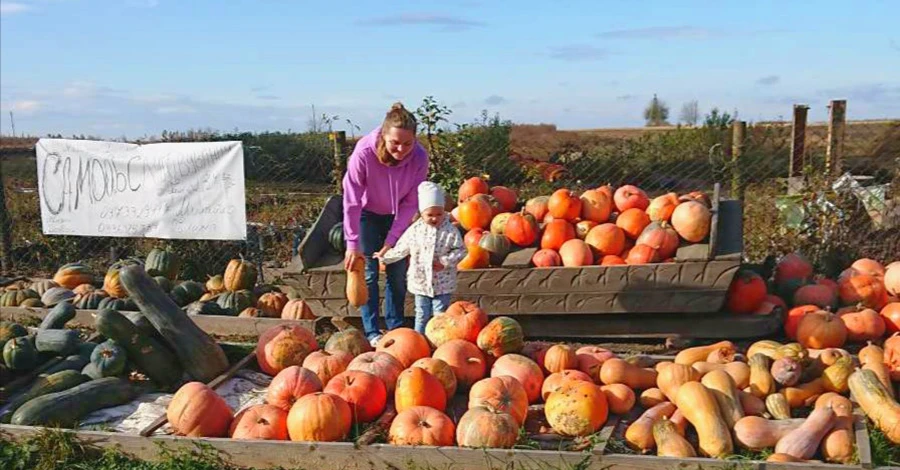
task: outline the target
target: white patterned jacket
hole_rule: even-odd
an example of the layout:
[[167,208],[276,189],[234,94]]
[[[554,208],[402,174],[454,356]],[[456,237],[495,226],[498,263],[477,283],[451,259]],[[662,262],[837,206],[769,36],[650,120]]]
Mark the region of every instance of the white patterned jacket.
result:
[[[467,254],[460,231],[449,221],[449,216],[445,216],[442,222],[436,227],[430,225],[420,218],[407,228],[394,247],[387,251],[381,259],[386,264],[397,262],[408,256],[410,260],[407,276],[407,290],[411,293],[431,297],[456,291],[458,264]],[[433,263],[437,259],[444,267],[442,271],[434,272]]]

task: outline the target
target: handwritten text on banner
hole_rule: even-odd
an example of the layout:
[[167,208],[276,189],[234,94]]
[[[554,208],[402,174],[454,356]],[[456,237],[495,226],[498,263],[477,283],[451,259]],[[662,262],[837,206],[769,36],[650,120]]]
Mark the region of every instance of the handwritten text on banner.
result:
[[58,139],[40,139],[36,146],[38,178],[43,233],[50,235],[137,237],[177,239],[246,240],[246,215],[242,142],[162,143],[141,145],[111,142]]

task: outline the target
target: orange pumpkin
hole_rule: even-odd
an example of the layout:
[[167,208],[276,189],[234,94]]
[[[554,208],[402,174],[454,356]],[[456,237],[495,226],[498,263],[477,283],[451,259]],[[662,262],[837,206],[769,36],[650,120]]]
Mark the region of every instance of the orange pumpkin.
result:
[[521,352],[521,354],[536,362],[544,375],[550,374],[543,365],[546,353],[553,344],[542,341],[532,341],[527,343],[526,343]]
[[529,403],[535,403],[540,399],[542,386],[544,377],[540,368],[536,362],[525,356],[518,354],[506,354],[496,359],[491,369],[490,377],[510,376],[518,380],[524,388],[528,397]]
[[352,360],[353,356],[349,353],[341,351],[331,353],[324,351],[313,351],[303,361],[302,367],[312,371],[318,376],[323,384],[327,384],[331,378],[344,371]]
[[463,182],[459,189],[458,196],[458,204],[460,204],[477,194],[489,194],[489,188],[486,182],[482,179],[478,177],[472,177]]
[[626,236],[631,239],[636,240],[650,223],[650,219],[646,212],[640,209],[634,208],[623,211],[620,213],[615,222],[618,227],[622,229]]
[[546,224],[541,240],[540,247],[543,249],[548,249],[559,250],[566,241],[576,238],[573,226],[565,220],[561,219],[555,219]]
[[543,221],[545,217],[549,214],[549,196],[540,196],[528,200],[525,205],[524,210],[533,216],[536,221]]
[[872,309],[866,308],[848,308],[838,312],[839,318],[844,324],[847,330],[847,339],[852,342],[856,342],[875,341],[884,336],[886,329],[885,319],[879,313]]
[[624,260],[626,264],[632,265],[654,263],[658,263],[660,259],[657,250],[647,245],[638,244],[629,250],[627,255]]
[[819,349],[830,348],[839,348],[843,346],[847,338],[847,330],[843,322],[835,315],[829,312],[819,311],[804,316],[799,323],[797,331],[797,339],[800,344],[807,348]]
[[476,340],[476,344],[486,355],[495,358],[499,357],[504,354],[520,352],[524,345],[524,334],[521,325],[515,319],[504,316],[493,318],[481,331]]
[[557,344],[550,347],[547,351],[544,357],[544,369],[551,373],[561,372],[567,369],[576,369],[578,362],[576,355],[576,350],[570,346],[565,344]]
[[620,255],[624,249],[626,237],[625,233],[621,228],[614,224],[610,223],[603,223],[591,229],[585,239],[585,243],[587,243],[598,257],[610,255]]
[[401,327],[390,331],[383,336],[376,346],[376,351],[381,351],[390,354],[396,358],[404,368],[408,368],[418,359],[429,356],[431,351],[425,336],[411,328]]
[[881,278],[866,274],[853,268],[849,268],[838,277],[839,295],[842,303],[846,305],[856,304],[860,304],[869,308],[878,309],[882,307],[886,297],[886,293]]
[[885,274],[885,267],[877,261],[869,258],[863,258],[855,261],[850,267],[864,274],[878,278],[884,278]]
[[562,265],[562,259],[557,251],[550,249],[543,249],[536,251],[532,257],[532,264],[536,267],[554,267]]
[[503,212],[511,212],[515,210],[517,204],[518,194],[513,190],[504,186],[495,186],[490,189],[490,195],[494,197],[500,205]]
[[900,334],[895,333],[884,342],[883,355],[884,363],[887,367],[892,381],[896,382],[900,381]]
[[809,284],[801,287],[795,291],[793,298],[793,305],[816,305],[823,309],[827,309],[834,308],[836,301],[836,296],[834,291],[828,285],[820,284]]
[[698,202],[692,201],[686,201],[678,205],[673,212],[671,218],[671,224],[678,234],[684,239],[689,242],[696,243],[700,242],[706,238],[710,231],[711,219],[711,213],[708,207]]
[[59,268],[55,274],[52,280],[60,286],[69,289],[74,289],[83,284],[91,284],[94,280],[94,276],[89,267],[80,263],[69,263]]
[[348,370],[336,375],[328,382],[323,391],[340,397],[350,406],[353,422],[360,423],[367,423],[375,420],[383,413],[387,402],[387,390],[384,382],[378,377],[370,373],[356,370]]
[[97,291],[97,289],[94,285],[87,283],[83,283],[75,287],[72,291],[76,296],[84,296],[93,292]]
[[576,237],[581,240],[584,240],[591,229],[592,229],[598,225],[596,222],[589,220],[582,220],[575,224]]
[[289,320],[314,320],[317,318],[312,312],[308,304],[303,299],[289,299],[281,311],[281,318]]
[[580,217],[582,208],[582,200],[568,189],[559,189],[552,194],[548,202],[549,214],[556,219],[563,219],[573,223]]
[[576,350],[577,369],[590,376],[595,383],[599,383],[599,376],[602,365],[606,360],[616,357],[612,351],[598,346],[584,346]]
[[528,247],[534,245],[538,238],[540,231],[534,218],[523,211],[522,213],[517,213],[510,215],[507,221],[504,232],[503,232],[512,243],[521,247]]
[[791,280],[807,280],[813,275],[813,265],[801,255],[797,253],[790,253],[781,258],[776,265],[774,279],[778,285]]
[[475,342],[480,331],[488,322],[487,314],[474,303],[466,301],[458,301],[451,304],[443,314],[432,318],[426,326],[425,336],[435,347],[439,346],[452,339],[462,339]]
[[479,246],[472,245],[467,247],[467,255],[458,264],[458,269],[460,270],[483,269],[488,267],[490,263],[490,253]]
[[386,393],[389,395],[393,394],[397,378],[403,369],[402,364],[393,356],[384,352],[373,351],[361,354],[353,359],[347,367],[346,371],[360,371],[369,373],[381,379],[386,389]]
[[416,367],[412,367],[403,371],[398,378],[395,389],[394,402],[398,412],[416,406],[428,406],[441,411],[445,411],[447,400],[446,393],[442,384],[436,377],[424,369]]
[[563,266],[570,267],[579,267],[592,265],[594,261],[591,249],[585,242],[579,239],[572,239],[567,241],[560,247],[559,252]]
[[606,396],[598,385],[582,381],[572,381],[558,391],[551,393],[547,399],[544,410],[547,421],[557,433],[569,436],[587,436],[597,431],[606,421],[608,417],[608,405]]
[[284,293],[278,292],[268,292],[261,295],[257,301],[257,308],[267,317],[280,317],[284,308],[288,302],[288,298]]
[[388,435],[388,443],[395,445],[404,445],[453,446],[455,437],[455,427],[453,421],[443,412],[427,406],[413,406],[398,413],[391,423]]
[[575,380],[582,380],[590,383],[594,383],[593,379],[588,374],[576,369],[569,369],[550,374],[544,381],[542,385],[541,394],[542,399],[546,401],[550,393],[557,391],[567,384],[568,381]]
[[323,385],[318,375],[307,369],[295,365],[286,368],[277,374],[273,379],[266,391],[266,402],[282,409],[288,411],[299,398],[308,394],[322,391]]
[[695,201],[701,203],[710,208],[712,207],[711,201],[708,195],[701,191],[693,191],[679,196],[679,202],[690,201]]
[[819,307],[812,305],[804,305],[802,306],[794,307],[788,311],[785,319],[784,328],[787,337],[792,340],[797,340],[797,331],[800,322],[807,314],[820,311]]
[[239,412],[233,419],[228,435],[233,439],[274,440],[288,440],[287,421],[288,411],[273,405],[262,404],[249,407]]
[[648,197],[644,191],[632,185],[624,185],[615,190],[613,197],[614,203],[619,212],[621,213],[629,209],[635,208],[643,211],[647,209],[650,202]]
[[887,333],[892,334],[900,331],[900,302],[892,302],[887,304],[880,310],[880,314],[884,320]]
[[726,307],[730,312],[740,314],[748,314],[754,312],[766,298],[767,292],[766,282],[755,272],[748,270],[740,270],[735,276],[730,285],[727,295]]
[[657,197],[650,201],[646,211],[652,222],[666,222],[670,220],[671,216],[679,202],[677,194],[671,192]]
[[615,188],[613,188],[610,184],[606,184],[596,188],[599,191],[605,194],[610,201],[613,201],[614,197]]
[[619,256],[615,255],[604,255],[600,260],[600,265],[602,266],[623,265],[627,265],[626,261]]
[[232,419],[232,411],[223,398],[212,389],[202,382],[188,382],[178,389],[167,408],[167,418],[177,435],[193,437],[223,437],[227,435]]
[[674,256],[680,244],[680,240],[677,233],[671,226],[666,223],[652,222],[644,229],[636,240],[636,244],[640,244],[647,245],[657,250],[660,259],[666,259]]
[[294,365],[302,365],[303,361],[310,352],[318,349],[318,344],[314,335],[310,330],[296,325],[280,325],[271,328],[260,335],[256,351],[257,361],[261,370],[265,373],[274,376],[287,367]]
[[464,237],[464,244],[466,247],[479,246],[480,241],[482,236],[486,233],[486,230],[480,227],[476,227],[467,231]]
[[612,209],[612,203],[611,198],[607,196],[604,192],[595,189],[583,192],[580,198],[582,202],[581,211],[581,219],[585,221],[591,221],[598,224],[608,222]]
[[411,367],[423,369],[431,374],[440,381],[444,389],[448,402],[455,395],[458,385],[456,377],[451,367],[444,360],[428,357],[417,360]]
[[468,409],[459,420],[456,431],[456,442],[461,447],[486,448],[512,448],[517,442],[520,428],[519,424],[512,415],[506,412],[483,406],[479,406]]
[[466,230],[471,230],[475,228],[487,229],[490,225],[493,215],[492,209],[488,202],[481,198],[471,198],[463,202],[458,206],[458,219],[462,227]]
[[890,264],[885,268],[884,282],[887,293],[892,296],[900,297],[900,261],[896,261]]
[[601,391],[605,394],[609,410],[615,414],[623,415],[629,412],[634,406],[636,402],[636,397],[634,391],[626,385],[622,384],[601,385]]
[[483,406],[506,412],[512,415],[520,427],[524,423],[528,409],[528,399],[524,388],[518,380],[509,376],[501,376],[482,379],[474,384],[471,388],[469,394],[468,408]]
[[449,365],[457,379],[458,387],[466,391],[477,381],[485,377],[487,369],[486,360],[482,351],[474,343],[461,339],[455,339],[447,342],[438,347],[434,352],[432,357],[444,361]]
[[287,424],[289,436],[292,441],[339,441],[344,439],[350,432],[352,421],[352,412],[349,404],[338,396],[327,393],[315,393],[304,396],[297,401],[288,413]]

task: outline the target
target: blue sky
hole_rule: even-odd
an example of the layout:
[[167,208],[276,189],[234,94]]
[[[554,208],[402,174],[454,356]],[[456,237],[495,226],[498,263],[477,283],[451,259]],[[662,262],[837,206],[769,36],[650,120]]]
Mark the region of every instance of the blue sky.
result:
[[368,131],[396,99],[414,107],[428,94],[453,108],[455,122],[471,121],[484,109],[517,122],[550,122],[564,128],[641,126],[642,108],[655,92],[669,105],[676,120],[682,103],[696,98],[703,113],[715,105],[753,121],[790,116],[792,103],[807,103],[813,120],[825,119],[828,99],[847,99],[849,118],[900,118],[900,3],[895,0],[860,2],[832,1],[803,2],[765,1],[622,2],[614,1],[358,1],[334,2],[247,0],[234,1],[174,0],[1,0],[0,5],[0,121],[4,135],[10,132],[9,111],[13,110],[18,134],[80,133],[109,137],[154,135],[165,129],[211,128],[221,130],[305,130],[314,104],[318,113],[336,114]]

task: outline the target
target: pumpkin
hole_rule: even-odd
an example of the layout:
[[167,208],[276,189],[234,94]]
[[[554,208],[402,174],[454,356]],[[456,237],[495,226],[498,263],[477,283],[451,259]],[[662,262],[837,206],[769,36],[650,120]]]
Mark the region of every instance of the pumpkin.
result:
[[714,370],[723,370],[731,376],[734,380],[738,389],[742,390],[749,386],[750,380],[750,368],[748,364],[743,362],[733,362],[725,364],[716,364],[705,362],[696,362],[691,367],[699,372],[702,376]]
[[565,344],[557,344],[552,346],[546,351],[543,362],[545,370],[551,373],[560,372],[567,369],[573,369],[577,367],[578,363],[576,355],[576,350],[570,346]]
[[364,272],[365,262],[363,258],[357,257],[346,272],[347,277],[346,284],[346,296],[350,305],[354,307],[360,307],[368,302],[368,287],[365,281]]
[[[699,438],[699,450],[702,455],[719,458],[732,454],[733,450],[733,443],[730,430],[723,419],[717,402],[713,393],[699,382],[688,382],[679,387],[676,402],[679,409],[696,430]],[[689,203],[682,203],[679,207]]]
[[626,261],[620,257],[615,255],[606,255],[601,258],[599,264],[602,266],[627,265]]
[[288,412],[294,403],[300,398],[311,393],[321,392],[323,388],[323,384],[320,378],[313,371],[295,365],[286,368],[279,372],[273,379],[266,391],[266,403],[276,406]]
[[94,275],[89,267],[79,262],[68,263],[60,267],[54,275],[53,281],[61,287],[68,289],[73,289],[82,284],[91,284],[94,280]]
[[689,242],[696,243],[703,241],[709,235],[712,215],[708,207],[698,202],[688,201],[678,205],[673,212],[671,218],[671,223],[676,232],[685,240]]
[[678,235],[672,227],[664,222],[652,222],[644,229],[636,240],[636,244],[649,246],[657,250],[660,259],[666,259],[674,256],[679,246],[680,241]]
[[457,301],[450,305],[442,315],[433,316],[426,325],[425,337],[432,344],[437,347],[453,339],[463,339],[474,343],[477,339],[479,332],[488,322],[487,314],[474,303],[466,301]]
[[791,418],[791,410],[786,397],[780,393],[773,393],[765,398],[765,403],[767,411],[773,418],[778,420]]
[[[311,309],[304,299],[291,299],[286,302],[281,310],[280,317],[287,320],[313,320],[317,317],[312,313]],[[260,299],[262,302],[262,297]]]
[[76,296],[80,296],[88,294],[97,290],[97,289],[94,285],[87,283],[77,285],[72,291]]
[[[185,306],[200,299],[204,293],[204,287],[201,283],[193,281],[183,281],[171,289],[169,295],[175,302],[179,306]],[[252,296],[249,290],[244,290],[241,295],[247,297],[252,305]],[[154,281],[154,284],[162,290],[162,286]],[[239,305],[251,306],[244,302]],[[241,310],[237,309],[233,314]]]
[[524,211],[532,215],[536,221],[543,221],[545,217],[549,214],[549,196],[540,196],[528,200],[524,207]]
[[489,260],[490,264],[497,266],[501,265],[508,254],[510,250],[510,244],[509,239],[505,236],[491,233],[487,233],[479,240],[479,247],[487,252],[489,256]]
[[343,254],[346,249],[346,244],[344,236],[343,222],[338,222],[332,226],[328,232],[328,242],[333,251],[339,254]]
[[360,371],[369,373],[381,379],[385,387],[387,395],[392,395],[394,391],[397,378],[403,369],[403,365],[393,356],[385,352],[377,351],[371,351],[356,356],[348,365],[345,372],[354,371]]
[[877,261],[869,258],[861,258],[852,263],[850,267],[864,274],[879,278],[883,278],[885,274],[885,267]]
[[478,246],[481,238],[486,232],[483,228],[478,227],[468,230],[464,236],[464,244],[467,248],[473,246]]
[[394,402],[398,412],[416,406],[428,406],[441,411],[445,410],[447,402],[446,393],[442,383],[433,375],[424,369],[416,367],[410,367],[402,372],[397,379],[394,396]]
[[730,341],[721,341],[709,345],[692,347],[684,349],[677,354],[674,361],[677,364],[683,364],[690,365],[696,362],[705,361],[711,352],[720,349],[727,349],[733,352],[736,350],[736,346]]
[[350,353],[339,351],[335,353],[330,353],[326,351],[313,351],[303,360],[302,367],[315,373],[320,379],[321,383],[326,384],[336,375],[346,370],[353,357]]
[[795,340],[797,339],[797,331],[801,320],[808,314],[821,311],[819,307],[812,305],[797,306],[789,310],[785,319],[784,328],[786,336],[790,339]]
[[626,237],[625,232],[615,224],[609,223],[603,223],[591,229],[585,238],[585,243],[591,247],[595,254],[599,257],[610,255],[619,255],[624,250]]
[[575,229],[576,237],[580,240],[584,240],[591,229],[597,226],[597,223],[589,220],[583,220],[575,223]]
[[461,204],[477,194],[489,194],[489,189],[488,184],[482,179],[478,177],[472,177],[463,182],[458,191],[458,204]]
[[670,402],[663,402],[650,408],[645,411],[627,427],[624,436],[626,444],[630,448],[640,452],[646,452],[655,448],[656,444],[652,432],[652,427],[657,421],[666,417],[670,417],[676,412],[676,406]]
[[541,392],[544,379],[543,373],[536,362],[525,356],[518,354],[506,354],[495,361],[490,371],[490,377],[510,376],[516,379],[521,383],[525,390],[529,403],[536,403],[541,397]]
[[801,280],[806,281],[813,275],[813,265],[804,257],[797,253],[790,253],[781,258],[777,263],[775,269],[774,280],[778,285],[790,280]]
[[770,371],[770,359],[764,355],[758,353],[749,358],[750,373],[750,393],[759,398],[763,399],[777,390],[776,382]]
[[128,293],[119,281],[119,274],[122,267],[133,265],[138,265],[142,264],[140,260],[130,259],[120,260],[113,264],[106,273],[104,279],[102,289],[114,298],[124,298],[128,297]]
[[612,203],[611,198],[607,196],[604,192],[594,189],[583,192],[580,198],[582,202],[581,207],[581,219],[585,221],[590,221],[599,224],[607,222],[609,220],[612,210]]
[[16,289],[4,292],[0,297],[0,306],[7,307],[14,307],[21,306],[27,299],[35,299],[40,300],[40,295],[35,291],[29,288],[25,289]]
[[36,292],[41,296],[49,289],[55,287],[60,287],[57,283],[51,280],[40,280],[32,283],[29,287],[32,290]]
[[660,260],[657,250],[647,245],[638,244],[629,250],[627,255],[624,259],[625,263],[631,265],[636,265],[652,263],[658,263]]
[[804,423],[805,419],[770,420],[759,416],[745,416],[736,423],[734,427],[734,433],[735,441],[740,447],[751,450],[758,451],[768,448],[774,447],[778,442],[782,438],[798,428]]
[[540,231],[536,221],[533,216],[524,211],[520,213],[511,214],[508,219],[503,233],[511,243],[521,247],[528,247],[534,245],[538,238]]
[[900,261],[895,261],[886,267],[883,280],[887,293],[892,296],[900,297]]
[[615,190],[613,196],[613,200],[617,210],[621,213],[629,209],[634,208],[643,211],[647,209],[650,202],[648,197],[644,191],[637,187],[632,185],[624,185]]
[[885,305],[880,311],[880,315],[884,320],[887,333],[891,334],[900,331],[900,302],[892,302]]
[[261,370],[265,373],[274,376],[289,366],[300,366],[309,353],[318,349],[318,345],[315,336],[311,331],[296,325],[280,325],[271,328],[260,335],[256,350],[257,361]]
[[288,440],[287,419],[288,411],[272,405],[261,404],[248,407],[238,413],[233,420],[228,435],[233,439],[274,440]]
[[522,349],[521,354],[536,362],[544,375],[550,374],[546,369],[543,364],[546,353],[553,344],[542,341],[528,341]]
[[214,295],[226,291],[224,283],[224,279],[222,275],[209,276],[209,277],[204,286],[208,292]]
[[[0,346],[17,337],[28,336],[28,330],[20,324],[9,321],[2,320],[0,323]],[[59,325],[60,328],[63,325]],[[41,328],[43,328],[42,324]]]
[[163,276],[171,280],[176,279],[181,267],[181,260],[177,253],[167,248],[153,248],[147,255],[144,265],[146,271],[152,277],[159,276]]
[[665,417],[653,423],[652,432],[653,438],[657,447],[657,455],[663,457],[668,457],[689,458],[696,457],[696,452],[693,447],[678,431],[675,424]]
[[886,330],[885,320],[879,313],[872,309],[868,308],[863,308],[859,309],[853,308],[849,310],[843,310],[838,312],[840,320],[843,322],[847,332],[847,339],[852,342],[861,342],[880,339],[884,334]]
[[339,441],[344,439],[350,432],[352,421],[352,413],[350,405],[340,397],[329,393],[314,393],[303,396],[296,402],[289,412],[287,420],[288,433],[291,441]]
[[481,350],[474,344],[463,339],[454,339],[446,342],[439,346],[434,352],[432,357],[446,362],[450,367],[456,377],[459,388],[467,390],[476,382],[485,377],[487,370],[486,360]]
[[582,207],[582,200],[571,191],[567,189],[559,189],[552,194],[548,202],[548,206],[549,214],[556,219],[563,219],[574,223],[581,215]]
[[[39,358],[39,354],[33,343],[33,339],[28,336],[17,336],[7,340],[3,346],[3,361],[7,368],[13,370],[20,370],[24,371],[32,369],[38,364]],[[19,332],[13,332],[14,335]]]
[[559,250],[565,242],[576,238],[575,232],[572,224],[562,219],[554,219],[545,225],[543,234],[541,238],[540,248],[545,249]]
[[385,352],[395,357],[404,368],[408,368],[418,359],[429,356],[431,351],[425,336],[410,328],[402,327],[390,331],[382,337],[376,346],[376,351],[380,351]]
[[592,265],[594,261],[591,249],[584,241],[576,238],[567,241],[560,247],[559,252],[563,266],[570,267],[579,267]]
[[665,395],[668,399],[674,403],[677,396],[678,389],[684,384],[690,381],[700,381],[701,375],[689,365],[681,364],[671,364],[660,369],[656,379],[656,385]]
[[235,315],[247,308],[253,306],[253,300],[251,292],[248,290],[242,290],[238,291],[228,291],[219,295],[215,302],[231,315]]
[[556,267],[562,265],[562,259],[557,251],[550,249],[542,249],[536,251],[532,257],[532,264],[536,267]]
[[201,382],[189,382],[180,387],[173,397],[167,408],[167,419],[177,435],[193,437],[223,437],[227,435],[232,419],[232,411],[223,398],[216,393],[212,388]]
[[860,369],[851,374],[848,383],[852,395],[865,414],[885,436],[891,442],[896,445],[900,445],[900,404],[893,398],[893,394],[879,381],[877,376],[869,369]]
[[710,372],[702,377],[701,384],[712,392],[717,403],[723,419],[728,428],[732,429],[737,421],[745,416],[736,384],[730,375],[722,369]]
[[850,417],[853,413],[853,403],[847,398],[837,393],[831,392],[827,392],[818,397],[814,404],[814,408],[830,407],[838,417]]
[[503,212],[494,217],[491,222],[489,228],[490,233],[497,235],[504,235],[505,231],[509,218],[513,214],[509,212]]
[[612,384],[599,387],[606,397],[609,410],[614,414],[625,415],[635,406],[636,398],[634,391],[629,387],[623,384]]
[[655,370],[649,369],[645,369],[638,367],[618,358],[611,358],[604,362],[601,367],[599,377],[601,383],[607,385],[617,383],[621,383],[637,390],[642,390],[655,387],[656,385],[658,374]]
[[829,286],[818,284],[810,284],[801,287],[794,292],[793,301],[793,305],[815,305],[823,309],[834,308],[837,298],[836,294]]
[[616,219],[615,223],[624,233],[627,237],[635,241],[650,223],[650,218],[644,211],[636,208],[632,208],[620,213]]
[[592,383],[584,381],[571,381],[559,390],[550,394],[545,404],[544,411],[548,424],[558,433],[567,436],[586,436],[595,432],[607,421],[609,409],[606,397],[600,387]]
[[525,390],[519,380],[509,376],[487,378],[480,380],[473,385],[469,392],[468,408],[479,407],[485,407],[506,412],[513,416],[519,426],[524,424],[528,409],[528,398]]
[[391,423],[388,434],[388,443],[395,445],[404,445],[453,446],[455,437],[455,427],[453,421],[443,412],[427,406],[413,406],[398,413]]
[[791,357],[783,357],[776,360],[772,365],[770,372],[776,383],[782,386],[792,386],[797,384],[800,379],[802,371],[802,367],[799,361]]
[[570,369],[550,374],[543,382],[541,389],[541,397],[545,402],[550,393],[558,390],[569,381],[574,380],[581,380],[593,383],[594,381],[592,377],[581,371],[573,369]]
[[511,212],[516,209],[518,197],[517,193],[513,190],[504,186],[495,186],[490,188],[490,195],[496,199],[504,212]]
[[651,408],[661,403],[668,402],[668,398],[664,395],[660,389],[655,387],[653,388],[647,389],[642,392],[639,398],[639,401],[642,407],[647,408]]
[[376,420],[384,411],[387,401],[387,390],[385,382],[378,377],[370,373],[357,370],[347,370],[332,377],[324,387],[323,392],[335,395],[341,398],[350,406],[353,423],[367,423]]
[[797,339],[804,347],[817,349],[830,348],[840,348],[846,342],[847,336],[847,330],[843,322],[835,315],[829,312],[824,311],[820,311],[804,316],[801,320],[798,326],[797,333]]
[[466,256],[459,262],[457,266],[459,270],[481,269],[489,267],[490,262],[490,253],[478,246],[468,246]]
[[501,316],[493,319],[479,332],[476,341],[477,346],[484,351],[486,355],[496,358],[509,353],[515,353],[521,351],[524,344],[524,335],[520,324],[515,320],[509,317]]
[[483,406],[477,406],[468,409],[459,420],[456,430],[456,443],[461,447],[488,448],[511,448],[517,443],[519,432],[519,424],[512,415],[503,411]]
[[836,416],[829,407],[814,409],[800,427],[792,431],[780,439],[775,446],[775,453],[790,455],[799,459],[809,460],[813,457],[822,440],[835,424]]
[[445,392],[448,403],[456,392],[458,385],[456,377],[451,367],[444,360],[427,357],[416,361],[411,367],[420,368],[433,375],[441,384]]
[[892,380],[896,381],[900,381],[900,335],[895,333],[885,341],[884,346],[883,363],[887,366]]
[[492,209],[490,205],[485,199],[479,198],[471,198],[463,202],[458,206],[458,219],[462,228],[468,231],[477,228],[487,229],[490,225],[493,215]]
[[848,357],[842,357],[833,364],[827,367],[824,371],[821,376],[825,390],[837,393],[845,393],[848,389],[848,381],[850,374],[854,371],[852,359]]
[[277,318],[280,317],[283,310],[288,301],[287,297],[284,293],[278,292],[268,292],[261,295],[255,304],[264,314],[264,316]]
[[838,279],[840,301],[845,305],[858,304],[870,308],[879,309],[883,306],[886,293],[881,278],[863,273],[852,268],[849,268],[842,273]]
[[781,391],[786,397],[791,408],[798,408],[811,405],[819,395],[826,392],[823,378],[817,378],[812,381],[791,387],[784,387]]
[[748,270],[740,270],[731,282],[726,298],[726,307],[731,313],[748,314],[756,310],[765,299],[767,293],[765,281],[759,275],[752,271]]
[[676,193],[671,192],[657,197],[650,201],[646,211],[652,222],[665,222],[669,221],[676,207],[680,202]]
[[741,405],[743,411],[746,416],[763,416],[767,411],[764,401],[756,397],[750,393],[740,389],[738,391],[738,395]]

